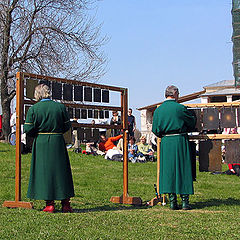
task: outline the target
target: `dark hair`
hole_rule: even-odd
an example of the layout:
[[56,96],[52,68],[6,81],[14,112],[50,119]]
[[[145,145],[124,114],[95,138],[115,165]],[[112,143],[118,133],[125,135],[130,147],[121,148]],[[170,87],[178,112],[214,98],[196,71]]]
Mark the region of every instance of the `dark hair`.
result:
[[132,140],[133,140],[135,144],[136,140],[135,137],[131,136],[129,137],[129,141]]
[[132,111],[132,108],[127,109],[130,110]]

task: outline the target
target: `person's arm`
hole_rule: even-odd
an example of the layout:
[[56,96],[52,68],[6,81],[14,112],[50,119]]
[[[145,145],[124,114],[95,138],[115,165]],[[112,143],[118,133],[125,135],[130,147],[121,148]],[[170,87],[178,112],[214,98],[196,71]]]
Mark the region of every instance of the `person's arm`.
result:
[[33,107],[30,107],[27,114],[25,123],[24,124],[24,131],[28,136],[35,137],[37,133],[37,130],[35,126],[34,119],[34,114]]
[[234,169],[233,168],[233,164],[228,164],[228,167],[231,172],[235,173]]
[[161,125],[158,114],[158,107],[154,112],[153,116],[152,131],[157,137],[161,138],[163,133],[162,131],[164,130],[161,129]]
[[65,105],[62,104],[63,120],[64,121],[63,126],[63,133],[67,132],[71,127],[71,124],[68,112],[67,111]]
[[136,129],[136,124],[135,115],[134,117],[133,130],[134,132]]
[[117,141],[122,138],[122,135],[119,135],[115,137],[110,137],[109,140],[113,142]]

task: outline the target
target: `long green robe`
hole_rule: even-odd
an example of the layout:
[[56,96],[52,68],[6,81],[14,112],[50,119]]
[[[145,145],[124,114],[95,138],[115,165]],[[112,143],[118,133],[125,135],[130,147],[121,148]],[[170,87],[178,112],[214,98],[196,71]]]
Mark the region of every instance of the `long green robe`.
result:
[[196,123],[196,119],[186,107],[178,103],[174,100],[166,100],[163,104],[156,109],[154,113],[153,118],[152,132],[158,137],[162,137],[161,141],[160,154],[160,171],[159,190],[160,194],[166,193],[187,194],[194,194],[193,186],[193,182],[191,164],[190,152],[188,136],[186,133],[194,129]]
[[32,199],[47,200],[60,200],[69,198],[74,196],[74,190],[71,169],[68,155],[63,136],[63,133],[67,131],[71,126],[70,120],[68,114],[64,105],[45,98],[31,107],[28,111],[24,127],[24,131],[30,136],[34,137],[32,152],[32,158],[30,172],[30,176],[27,197]]

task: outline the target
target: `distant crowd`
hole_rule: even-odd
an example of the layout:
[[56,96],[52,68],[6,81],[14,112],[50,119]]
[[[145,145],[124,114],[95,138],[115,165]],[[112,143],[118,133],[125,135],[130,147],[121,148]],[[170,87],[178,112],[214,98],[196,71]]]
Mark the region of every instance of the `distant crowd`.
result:
[[[74,129],[73,132],[74,139],[74,143],[73,147],[75,152],[81,152],[85,154],[100,155],[105,156],[105,159],[116,161],[123,161],[123,137],[121,129],[111,129],[110,135],[108,138],[106,135],[106,129],[101,129],[100,133],[100,137],[99,141],[86,142],[86,150],[80,150],[80,143],[77,137],[76,129]],[[146,137],[141,135],[140,140],[137,144],[134,135],[135,130],[136,132],[136,122],[135,118],[132,114],[132,110],[131,107],[128,111],[128,160],[133,163],[139,162],[143,163],[149,161],[155,161],[153,148],[146,141]],[[116,110],[112,112],[112,117],[110,121],[110,125],[122,125],[121,118]],[[91,124],[95,124],[95,120],[92,120]]]

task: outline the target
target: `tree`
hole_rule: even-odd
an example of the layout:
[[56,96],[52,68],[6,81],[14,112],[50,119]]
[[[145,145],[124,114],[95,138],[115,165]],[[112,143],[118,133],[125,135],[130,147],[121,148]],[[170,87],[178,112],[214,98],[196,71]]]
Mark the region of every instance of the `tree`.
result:
[[106,62],[106,58],[101,50],[101,46],[106,43],[107,38],[100,36],[101,25],[96,25],[93,17],[89,16],[88,11],[97,0],[1,0],[0,5],[0,59],[1,67],[0,71],[1,91],[1,100],[3,119],[3,133],[6,138],[10,132],[10,104],[15,95],[15,75],[17,71],[22,71],[45,75],[49,75],[87,81],[99,79],[104,73],[104,69]]

